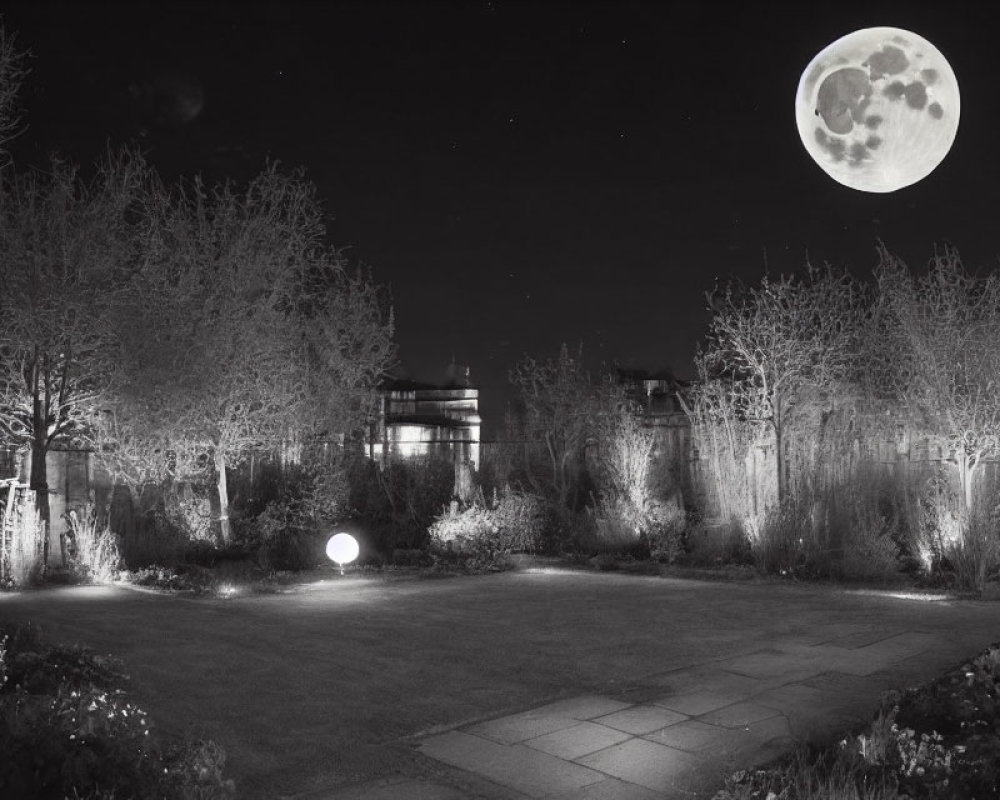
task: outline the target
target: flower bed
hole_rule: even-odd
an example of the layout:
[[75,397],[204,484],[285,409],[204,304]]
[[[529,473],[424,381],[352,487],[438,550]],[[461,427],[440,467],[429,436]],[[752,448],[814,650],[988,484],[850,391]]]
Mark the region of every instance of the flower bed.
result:
[[164,746],[153,733],[147,714],[131,702],[122,686],[128,680],[119,663],[77,647],[44,644],[31,626],[0,632],[0,778],[0,797],[25,797],[60,800],[68,797],[95,800],[130,797],[155,797],[170,800],[219,800],[236,796],[233,782],[223,778],[224,751],[211,741],[196,741]]
[[965,800],[1000,797],[1000,644],[994,644],[977,657],[923,687],[886,694],[878,715],[866,729],[822,750],[802,750],[768,768],[736,773],[715,800],[804,800],[826,798],[841,800]]

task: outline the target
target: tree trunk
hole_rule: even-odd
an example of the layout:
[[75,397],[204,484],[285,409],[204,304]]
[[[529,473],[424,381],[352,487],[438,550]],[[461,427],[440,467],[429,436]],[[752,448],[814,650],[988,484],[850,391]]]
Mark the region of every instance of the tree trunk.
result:
[[46,450],[43,439],[44,430],[32,436],[31,445],[31,467],[29,483],[30,487],[35,493],[35,504],[43,530],[43,555],[42,560],[43,568],[47,568],[49,564],[50,545],[49,540],[50,518],[50,509],[47,478],[46,457]]
[[222,545],[229,545],[231,538],[231,533],[229,517],[229,503],[225,454],[221,448],[217,448],[215,452],[215,464],[217,472],[217,486],[219,502],[219,521],[220,537]]
[[957,462],[959,473],[960,484],[963,492],[963,497],[966,513],[971,515],[973,506],[973,482],[976,466],[979,461],[975,457],[960,451],[957,455]]
[[775,433],[775,442],[776,454],[775,458],[777,474],[776,486],[778,507],[780,508],[785,498],[787,491],[785,469],[785,457],[783,444],[783,426],[781,400],[777,398],[774,405],[772,421]]

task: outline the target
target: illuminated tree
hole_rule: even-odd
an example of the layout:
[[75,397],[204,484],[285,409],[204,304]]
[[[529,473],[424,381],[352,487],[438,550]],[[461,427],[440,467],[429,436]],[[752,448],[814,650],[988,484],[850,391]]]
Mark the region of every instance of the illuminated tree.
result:
[[858,324],[864,313],[860,289],[850,276],[827,267],[823,270],[809,266],[804,277],[782,276],[775,280],[765,276],[757,288],[734,282],[708,296],[713,315],[707,344],[701,356],[703,373],[729,382],[733,395],[726,404],[748,421],[766,422],[774,433],[779,503],[788,493],[788,481],[784,448],[790,417],[804,393],[831,388],[848,376],[857,346]]
[[312,187],[299,173],[285,174],[272,164],[240,192],[230,182],[208,189],[197,179],[160,198],[156,213],[159,244],[131,285],[117,320],[120,349],[113,402],[103,417],[103,436],[117,472],[134,484],[165,479],[199,480],[214,475],[220,503],[220,530],[223,541],[229,540],[227,467],[235,466],[249,455],[320,435],[334,439],[359,429],[372,408],[375,385],[393,360],[392,321],[378,290],[365,273],[350,274],[341,256],[325,247],[323,214]]
[[883,394],[899,400],[904,414],[950,453],[950,459],[957,469],[966,508],[972,508],[974,479],[982,462],[998,452],[998,427],[1000,423],[1000,278],[994,273],[979,277],[966,271],[955,248],[947,247],[935,254],[925,275],[915,278],[901,260],[880,246],[880,262],[876,276],[885,325],[883,335],[874,340],[877,366],[876,384]]
[[45,462],[47,454],[54,444],[87,441],[91,434],[90,421],[101,406],[111,373],[110,346],[114,334],[108,323],[120,288],[135,264],[144,232],[135,208],[140,205],[150,173],[141,158],[127,153],[108,158],[91,181],[83,181],[74,168],[55,162],[49,172],[6,173],[0,184],[0,355],[0,432],[6,441],[28,447],[32,455],[30,481],[43,523],[50,520]]

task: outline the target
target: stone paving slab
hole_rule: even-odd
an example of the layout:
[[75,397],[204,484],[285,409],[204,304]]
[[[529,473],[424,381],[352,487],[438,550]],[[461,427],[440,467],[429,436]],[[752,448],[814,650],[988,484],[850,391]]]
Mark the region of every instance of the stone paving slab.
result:
[[695,754],[699,754],[716,749],[730,730],[698,720],[688,720],[672,726],[647,734],[643,738],[663,745],[682,750]]
[[505,746],[483,738],[458,731],[451,732],[426,739],[420,746],[420,750],[426,755],[461,769],[476,773],[503,786],[508,786],[530,797],[539,798],[560,793],[576,791],[605,779],[605,775],[582,764],[564,760],[522,745]]
[[500,744],[512,745],[552,733],[574,727],[581,722],[628,708],[631,704],[596,695],[588,695],[554,702],[531,710],[476,724],[467,728],[467,732],[490,739]]
[[646,734],[688,719],[686,715],[661,707],[645,705],[638,705],[593,719],[601,725],[634,735]]
[[786,714],[793,713],[805,708],[827,708],[849,704],[849,700],[844,699],[836,693],[803,683],[794,683],[771,689],[754,696],[753,701]]
[[790,746],[793,742],[792,732],[788,721],[784,716],[778,715],[756,721],[739,728],[730,728],[728,736],[721,739],[721,754],[732,769],[740,765],[751,766],[770,760],[773,752],[782,750]]
[[466,728],[467,732],[493,741],[499,744],[512,745],[578,725],[581,720],[566,716],[559,716],[529,711],[481,723]]
[[354,786],[343,787],[330,791],[323,791],[295,796],[294,800],[403,800],[467,800],[467,794],[458,789],[430,782],[399,777],[380,780],[376,782]]
[[598,695],[586,695],[553,702],[533,710],[533,713],[545,714],[563,717],[568,717],[582,721],[605,715],[629,707],[629,703],[624,702]]
[[914,632],[906,632],[882,640],[865,647],[863,652],[876,652],[886,663],[893,662],[920,655],[927,651],[932,651],[936,649],[940,638],[931,635]]
[[717,691],[713,689],[704,689],[684,694],[672,694],[652,700],[655,705],[675,711],[688,716],[698,716],[715,711],[738,702],[742,702],[752,697],[754,693],[730,691]]
[[[853,636],[862,637],[877,629],[875,625],[864,623],[828,623],[816,630],[806,630],[784,637],[784,641],[788,643],[814,645],[826,644],[841,639],[846,639]],[[783,644],[781,640],[775,640],[776,645]]]
[[651,790],[638,784],[630,783],[613,778],[609,778],[598,783],[592,784],[581,789],[552,796],[549,800],[664,800],[663,793]]
[[870,645],[886,639],[894,635],[894,632],[879,628],[857,631],[822,642],[823,645],[828,646],[838,647],[846,649],[854,649]]
[[782,715],[779,710],[761,705],[755,702],[743,702],[730,705],[701,716],[699,720],[719,727],[748,729],[752,724],[764,721]]
[[575,762],[621,779],[661,793],[678,792],[697,784],[699,780],[697,772],[704,762],[689,753],[642,739],[631,739],[626,742],[585,757]]
[[[896,633],[871,626],[845,626],[824,643],[791,642],[717,662],[658,674],[643,682],[644,686],[661,687],[669,691],[644,703],[629,703],[594,694],[571,698],[476,725],[426,741],[423,752],[462,769],[471,771],[518,792],[548,798],[552,784],[568,783],[551,795],[566,798],[613,798],[680,797],[721,779],[732,770],[766,763],[799,742],[834,736],[871,716],[884,684],[891,687],[908,659],[921,664],[936,640],[922,633]],[[563,771],[553,770],[547,785],[540,782],[539,771],[548,771],[553,762],[563,764]],[[530,752],[551,762],[525,756]]]
[[566,760],[573,760],[613,745],[618,744],[630,738],[630,734],[601,725],[584,721],[574,726],[525,741],[524,745]]
[[711,665],[690,667],[656,675],[652,679],[648,678],[643,679],[643,683],[653,686],[660,686],[674,694],[685,693],[711,686],[713,691],[730,693],[739,697],[747,696],[766,687],[767,683],[758,679],[727,670],[717,665]]
[[832,670],[808,678],[797,685],[820,690],[833,695],[864,701],[868,701],[873,698],[877,699],[886,689],[897,686],[898,676],[886,671],[879,671],[866,676],[861,676]]
[[802,680],[830,669],[832,661],[839,661],[835,654],[831,654],[829,650],[835,650],[839,653],[850,652],[837,648],[829,648],[823,644],[815,647],[804,648],[797,652],[791,648],[780,650],[768,649],[722,662],[726,669],[742,675],[764,681],[773,681],[777,679],[787,683]]
[[[791,684],[768,691],[754,697],[754,702],[780,711],[788,721],[793,736],[802,741],[823,741],[830,734],[848,730],[863,720],[856,712],[859,704],[852,698],[801,683]],[[861,703],[866,710],[866,716],[870,716],[871,703]]]

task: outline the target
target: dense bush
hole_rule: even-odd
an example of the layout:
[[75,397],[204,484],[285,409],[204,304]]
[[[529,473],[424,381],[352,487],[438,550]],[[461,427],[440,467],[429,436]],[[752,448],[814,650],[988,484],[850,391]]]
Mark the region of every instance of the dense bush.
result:
[[474,568],[502,568],[506,563],[507,557],[516,552],[537,552],[542,542],[548,525],[547,505],[536,496],[515,491],[508,488],[488,502],[481,500],[461,510],[455,501],[434,521],[429,530],[432,549],[440,554],[454,554],[466,558]]
[[125,679],[119,664],[81,649],[46,645],[30,627],[0,631],[0,753],[0,796],[61,800],[68,798],[156,797],[171,800],[210,800],[235,797],[234,784],[221,776],[226,754],[211,742],[195,742],[164,749],[152,733],[147,714],[130,702],[121,685]]
[[600,502],[590,508],[577,525],[574,546],[581,554],[618,554],[641,558],[651,558],[659,562],[674,563],[683,552],[686,515],[672,502],[648,500],[641,509],[626,499],[621,498],[612,502]]
[[70,566],[84,581],[105,583],[115,580],[121,567],[121,556],[119,551],[118,538],[109,528],[100,526],[96,510],[91,503],[79,510],[73,510],[67,515],[68,527],[68,558]]
[[233,487],[232,514],[237,519],[252,519],[263,513],[272,505],[282,505],[295,509],[300,519],[310,519],[322,524],[341,518],[348,513],[349,495],[348,467],[351,458],[339,454],[300,463],[283,463],[273,459],[254,462],[253,469],[246,463],[231,478]]
[[234,526],[234,543],[245,552],[254,563],[264,570],[293,571],[312,568],[323,562],[323,547],[318,521],[309,515],[308,507],[294,499],[279,499],[268,504],[261,513]]
[[851,475],[849,480],[817,487],[804,486],[778,506],[768,510],[756,536],[751,538],[754,561],[762,572],[812,578],[883,581],[896,579],[917,535],[912,509],[913,495],[907,491],[907,483],[878,468],[863,468]]
[[683,557],[689,564],[696,566],[715,566],[722,564],[749,565],[755,563],[750,538],[742,521],[733,517],[730,521],[709,525],[698,511],[689,511],[686,516],[683,537],[684,550]]
[[349,474],[351,515],[365,530],[371,540],[371,547],[387,558],[396,549],[407,550],[426,548],[429,542],[428,529],[451,499],[455,477],[454,465],[447,459],[430,458],[394,463],[384,466],[360,457],[351,467]]
[[941,558],[942,569],[950,571],[954,576],[954,580],[959,588],[969,591],[982,592],[988,580],[995,578],[1000,571],[1000,522],[997,511],[990,512],[980,507],[967,517],[961,538],[942,547]]
[[[810,555],[814,567],[818,562],[817,556],[822,552],[812,537],[813,528],[810,505],[795,498],[791,498],[779,506],[772,507],[766,513],[758,535],[752,542],[752,549],[755,562],[760,570],[766,573],[786,575],[802,572]],[[810,536],[808,557],[805,535],[808,530]]]

